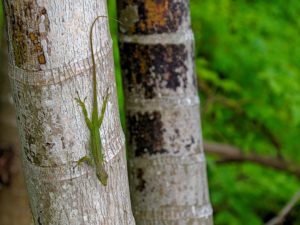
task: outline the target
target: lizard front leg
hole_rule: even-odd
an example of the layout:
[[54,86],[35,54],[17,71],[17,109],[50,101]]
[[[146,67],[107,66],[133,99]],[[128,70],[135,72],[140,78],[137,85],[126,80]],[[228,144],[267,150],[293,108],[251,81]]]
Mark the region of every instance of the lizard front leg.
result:
[[79,96],[78,92],[76,90],[77,96],[77,98],[75,98],[76,101],[81,108],[84,116],[85,121],[90,131],[92,127],[92,123],[91,121],[88,117],[88,113],[85,105],[85,101],[86,97],[83,102]]

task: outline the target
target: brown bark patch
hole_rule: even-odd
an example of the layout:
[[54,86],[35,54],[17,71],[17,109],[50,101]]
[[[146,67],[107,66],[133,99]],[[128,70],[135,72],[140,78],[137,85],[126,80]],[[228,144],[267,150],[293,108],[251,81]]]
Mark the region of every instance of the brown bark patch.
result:
[[142,45],[134,43],[124,43],[120,45],[122,58],[121,63],[124,79],[124,81],[129,92],[137,92],[136,94],[142,95],[145,98],[151,99],[157,96],[158,89],[169,89],[176,91],[178,87],[187,88],[187,71],[188,69],[186,64],[188,56],[188,52],[184,44],[177,44],[179,45],[172,44],[164,45],[160,44],[152,45]]
[[162,154],[167,152],[167,150],[163,148],[164,141],[163,140],[163,125],[160,112],[156,111],[149,113],[151,112],[141,113],[139,112],[132,115],[128,115],[127,119],[128,123],[129,134],[130,136],[129,141],[131,145],[135,142],[135,156],[141,156],[145,154],[158,154],[158,153]]
[[[121,10],[119,10],[120,14],[124,17],[124,13],[123,15],[121,11],[129,7],[138,7],[138,12],[139,20],[130,26],[129,29],[123,30],[124,33],[137,34],[146,34],[163,33],[167,33],[176,32],[179,28],[183,21],[188,19],[188,5],[187,1],[164,0],[123,0],[121,4]],[[127,18],[120,18],[121,20],[125,20]]]
[[[47,11],[44,7],[39,6],[35,0],[33,1],[27,1],[22,4],[21,3],[21,7],[16,7],[14,1],[5,1],[6,10],[8,17],[8,21],[10,22],[12,39],[12,44],[15,60],[16,65],[20,67],[26,63],[33,64],[35,70],[40,70],[39,64],[46,64],[46,59],[44,51],[41,43],[44,38],[47,42],[48,41],[46,37],[50,29],[50,24],[48,16]],[[48,53],[50,53],[50,49],[47,49]],[[18,6],[20,5],[18,2]]]

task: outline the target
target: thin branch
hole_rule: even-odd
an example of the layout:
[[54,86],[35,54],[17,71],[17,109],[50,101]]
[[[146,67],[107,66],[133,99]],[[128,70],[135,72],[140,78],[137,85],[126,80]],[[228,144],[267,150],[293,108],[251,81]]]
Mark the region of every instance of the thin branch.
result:
[[300,199],[300,190],[298,190],[295,194],[290,200],[278,214],[278,215],[265,224],[266,225],[278,225],[283,223],[287,215],[289,214]]
[[262,156],[254,153],[248,154],[243,153],[243,151],[233,146],[224,144],[214,143],[206,143],[208,142],[204,143],[204,148],[207,153],[216,155],[222,158],[218,161],[222,163],[233,162],[239,163],[246,162],[251,162],[260,165],[269,167],[277,170],[286,172],[294,175],[300,178],[300,167],[299,167],[292,162],[289,162],[280,158],[276,158],[272,157]]

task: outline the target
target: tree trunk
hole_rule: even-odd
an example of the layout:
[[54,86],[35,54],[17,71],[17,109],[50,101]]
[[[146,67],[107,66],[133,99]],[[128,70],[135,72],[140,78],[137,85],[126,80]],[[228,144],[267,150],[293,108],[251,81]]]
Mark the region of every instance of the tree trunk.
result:
[[133,210],[137,225],[159,225],[163,224],[182,225],[212,225],[212,211],[209,199],[207,183],[205,157],[203,152],[199,112],[199,103],[193,59],[194,45],[194,38],[190,26],[189,4],[187,0],[163,0],[159,1],[147,0],[118,0],[118,12],[121,23],[120,28],[120,42],[121,62],[126,100],[125,104],[128,132],[129,153],[128,158],[130,186]]
[[101,131],[105,160],[105,168],[109,176],[107,188],[98,181],[93,168],[85,164],[78,166],[77,161],[89,152],[90,136],[80,108],[76,103],[75,99],[77,90],[82,98],[87,97],[86,102],[89,114],[91,112],[92,92],[92,69],[91,52],[89,46],[89,31],[92,23],[97,15],[107,15],[106,4],[104,0],[80,0],[76,1],[68,0],[63,1],[53,0],[32,0],[22,1],[4,0],[9,42],[10,78],[13,96],[16,107],[18,126],[22,148],[22,158],[31,207],[35,224],[68,224],[77,225],[81,224],[130,225],[134,224],[130,206],[124,144],[124,137],[120,125],[116,94],[112,48],[112,44],[106,19],[100,20],[94,30],[94,43],[98,85],[98,99],[100,103],[108,86],[111,92]]

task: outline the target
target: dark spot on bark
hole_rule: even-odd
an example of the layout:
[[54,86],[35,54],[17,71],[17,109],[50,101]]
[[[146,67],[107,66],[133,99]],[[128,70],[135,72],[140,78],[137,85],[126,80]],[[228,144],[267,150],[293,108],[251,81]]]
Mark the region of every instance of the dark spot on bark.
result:
[[190,150],[191,144],[187,144],[186,146],[185,144],[185,148],[188,150]]
[[43,9],[42,7],[41,14],[46,15],[47,14],[47,10],[44,8]]
[[147,112],[145,113],[137,113],[133,115],[130,115],[127,117],[129,133],[129,142],[131,145],[135,142],[135,156],[141,156],[145,154],[158,154],[158,153],[162,154],[167,152],[167,150],[163,148],[163,132],[162,130],[163,124],[161,120],[161,115],[159,111],[155,111],[151,113]]
[[155,97],[160,89],[169,89],[176,91],[178,87],[187,88],[187,67],[186,63],[188,54],[184,44],[175,45],[175,44],[164,45],[160,44],[154,45],[143,45],[132,43],[125,43],[120,45],[121,51],[121,64],[123,72],[124,81],[129,92],[134,92],[149,99]]
[[64,137],[61,137],[62,144],[62,148],[65,149],[66,148],[64,140]]
[[55,145],[55,143],[51,143],[47,142],[46,145],[48,148],[52,149]]
[[42,225],[41,219],[38,215],[38,225]]
[[22,100],[22,95],[20,90],[18,90],[17,93],[18,99],[17,97],[16,101],[17,99]]
[[195,143],[194,137],[192,135],[190,138],[190,143],[186,144],[185,147],[187,150],[190,150],[192,145]]
[[143,170],[139,168],[138,170],[137,168],[137,175],[138,185],[136,187],[137,190],[141,192],[145,189],[146,186],[146,182],[143,177],[144,175],[144,174]]
[[134,0],[130,1],[126,0],[121,0],[119,13],[123,11],[122,10],[129,6],[136,6],[138,9],[138,15],[139,19],[136,23],[132,24],[129,28],[125,33],[134,34],[142,34],[167,33],[176,32],[182,24],[184,20],[188,20],[189,15],[188,12],[189,4],[188,6],[188,1],[183,1],[179,2],[174,0]]
[[195,137],[191,136],[191,143],[194,144],[195,143],[194,138]]

